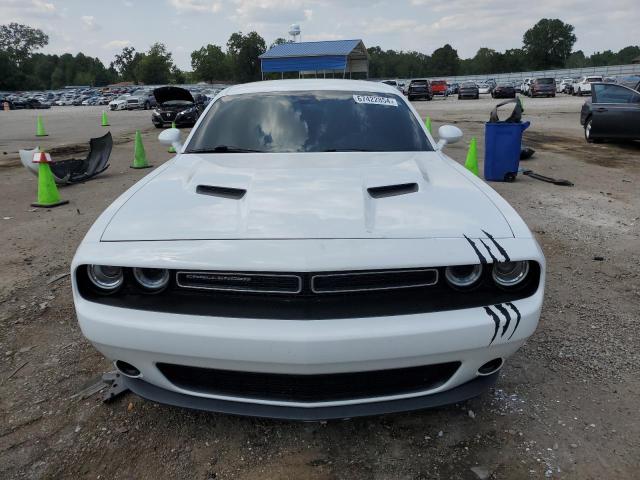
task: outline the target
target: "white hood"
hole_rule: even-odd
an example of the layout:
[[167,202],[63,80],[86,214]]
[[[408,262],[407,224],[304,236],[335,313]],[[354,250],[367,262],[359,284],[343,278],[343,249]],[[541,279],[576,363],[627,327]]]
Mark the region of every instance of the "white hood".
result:
[[[234,154],[184,154],[177,157],[170,166],[143,185],[116,212],[103,233],[101,241],[241,239],[400,238],[455,238],[484,236],[483,230],[497,238],[514,237],[509,224],[488,196],[436,152],[348,153]],[[415,183],[403,194],[373,198],[369,188]],[[235,189],[240,199],[196,193],[198,186]]]

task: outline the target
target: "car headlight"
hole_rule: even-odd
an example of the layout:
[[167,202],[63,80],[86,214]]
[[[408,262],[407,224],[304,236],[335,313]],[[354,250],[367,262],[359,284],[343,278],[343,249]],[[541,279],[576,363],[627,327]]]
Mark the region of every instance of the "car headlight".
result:
[[160,116],[161,114],[161,113],[158,109],[154,109],[152,113],[153,115]]
[[177,116],[184,115],[193,114],[195,111],[196,110],[195,107],[191,107],[191,108],[182,111],[177,114]]
[[170,276],[169,270],[165,269],[149,268],[133,268],[133,274],[135,279],[144,289],[153,292],[160,292],[169,284]]
[[120,288],[124,281],[123,269],[121,267],[102,265],[89,265],[87,269],[88,276],[90,280],[100,291],[109,293],[114,292]]
[[502,287],[513,287],[522,283],[527,276],[529,269],[529,261],[515,261],[513,262],[504,262],[494,263],[492,275],[495,283]]
[[468,288],[476,284],[481,277],[482,273],[482,265],[479,264],[472,265],[450,266],[445,269],[445,277],[448,283],[455,288]]

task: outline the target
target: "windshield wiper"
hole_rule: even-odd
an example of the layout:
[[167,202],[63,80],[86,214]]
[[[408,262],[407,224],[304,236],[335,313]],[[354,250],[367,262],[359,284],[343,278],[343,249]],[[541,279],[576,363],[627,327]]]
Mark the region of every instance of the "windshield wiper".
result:
[[190,149],[185,153],[265,153],[260,150],[248,149],[244,148],[225,145],[218,145],[212,148]]
[[328,149],[322,151],[324,152],[369,152],[373,151],[369,149],[357,148],[331,148],[333,149]]

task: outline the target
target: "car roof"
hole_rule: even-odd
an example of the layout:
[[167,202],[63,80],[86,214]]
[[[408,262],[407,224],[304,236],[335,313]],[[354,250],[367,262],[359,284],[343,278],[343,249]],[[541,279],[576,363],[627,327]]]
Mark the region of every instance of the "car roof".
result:
[[360,80],[326,79],[295,79],[293,80],[281,80],[263,81],[241,84],[230,87],[224,90],[223,95],[234,95],[254,93],[286,92],[299,91],[321,90],[346,91],[355,91],[398,94],[398,90],[391,86],[381,82],[376,82]]

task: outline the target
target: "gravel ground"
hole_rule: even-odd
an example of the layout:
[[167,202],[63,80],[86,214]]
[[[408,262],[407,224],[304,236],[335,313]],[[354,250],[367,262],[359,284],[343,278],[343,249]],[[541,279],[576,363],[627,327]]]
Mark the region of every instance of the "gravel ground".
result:
[[[526,119],[532,122],[524,141],[537,152],[525,166],[543,174],[574,181],[575,187],[562,187],[519,176],[517,182],[492,184],[520,213],[538,237],[548,260],[545,306],[538,331],[506,365],[495,388],[470,401],[440,409],[344,421],[294,423],[194,412],[155,404],[128,394],[109,404],[102,404],[98,395],[78,395],[111,367],[82,337],[75,319],[68,276],[48,284],[66,271],[79,241],[98,214],[121,192],[149,171],[130,170],[132,143],[125,138],[114,146],[111,169],[91,182],[61,189],[61,195],[72,203],[54,210],[32,210],[28,204],[35,199],[35,179],[20,167],[0,168],[0,246],[0,404],[0,478],[183,479],[520,479],[524,478],[637,479],[640,466],[639,360],[638,321],[640,310],[640,195],[640,143],[588,145],[577,122],[581,99],[561,96],[555,99],[526,99]],[[462,163],[470,137],[477,136],[482,158],[483,126],[495,101],[438,100],[415,103],[421,113],[432,117],[435,131],[443,123],[457,123],[466,133],[463,141],[445,150]],[[170,158],[151,132],[143,135],[148,155],[156,166]]]

